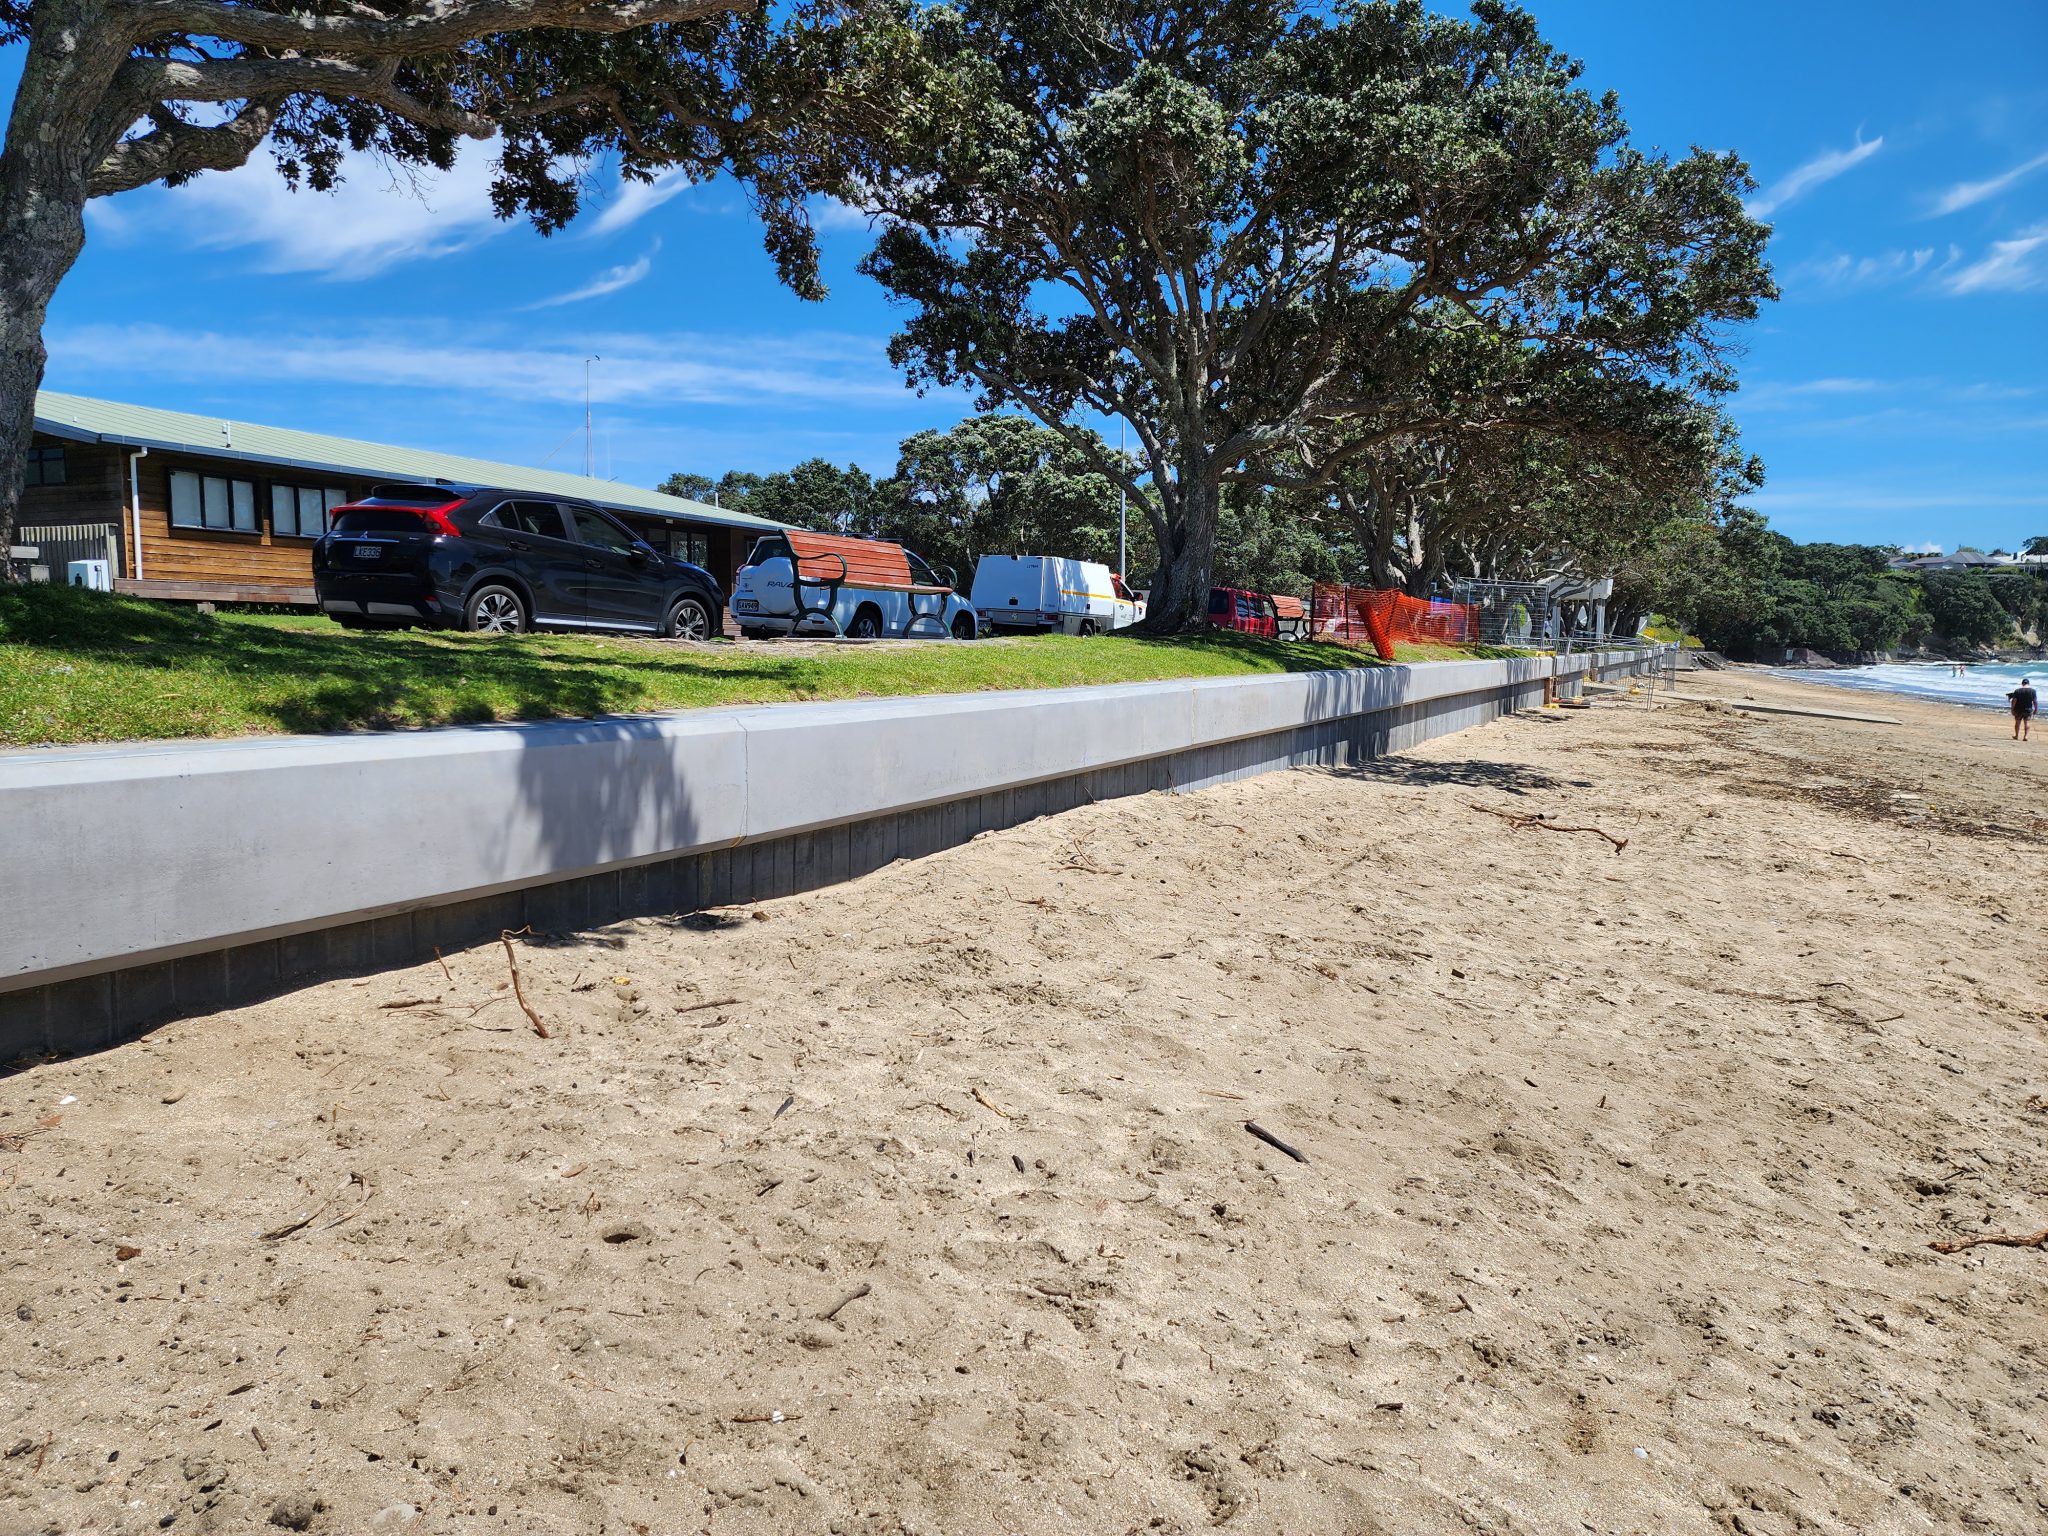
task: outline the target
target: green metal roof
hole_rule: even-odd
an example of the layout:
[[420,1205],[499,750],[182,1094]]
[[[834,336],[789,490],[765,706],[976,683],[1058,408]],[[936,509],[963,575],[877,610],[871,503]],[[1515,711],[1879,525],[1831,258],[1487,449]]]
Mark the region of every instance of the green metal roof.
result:
[[561,472],[47,391],[38,391],[35,430],[74,440],[195,453],[265,465],[327,472],[383,480],[502,488],[583,499],[611,509],[749,530],[777,529],[780,523],[622,483]]

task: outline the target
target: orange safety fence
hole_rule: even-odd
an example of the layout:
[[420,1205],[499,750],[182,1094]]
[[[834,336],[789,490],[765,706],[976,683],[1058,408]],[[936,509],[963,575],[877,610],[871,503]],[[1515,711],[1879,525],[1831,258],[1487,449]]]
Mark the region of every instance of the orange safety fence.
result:
[[1319,583],[1313,587],[1309,631],[1314,639],[1356,646],[1370,644],[1382,660],[1393,660],[1397,642],[1467,644],[1478,637],[1477,605],[1414,598],[1397,590]]

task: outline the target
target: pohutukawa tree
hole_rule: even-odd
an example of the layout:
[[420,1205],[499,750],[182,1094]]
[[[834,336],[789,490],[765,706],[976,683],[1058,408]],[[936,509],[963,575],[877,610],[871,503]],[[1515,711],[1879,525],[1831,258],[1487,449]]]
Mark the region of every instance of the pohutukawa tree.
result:
[[1144,465],[1138,474],[1098,448],[1096,467],[1146,496],[1160,555],[1149,622],[1172,629],[1204,604],[1224,483],[1325,487],[1379,443],[1433,429],[1443,402],[1429,360],[1440,339],[1570,359],[1577,375],[1711,393],[1731,384],[1719,329],[1752,316],[1771,285],[1761,257],[1766,231],[1741,211],[1750,176],[1736,157],[1696,152],[1676,160],[1634,149],[1615,101],[1580,88],[1577,65],[1545,45],[1527,13],[1484,0],[1466,21],[1432,14],[1420,4],[1235,0],[954,0],[905,10],[899,28],[868,33],[867,90],[851,90],[815,180],[881,222],[866,269],[912,312],[893,349],[918,386],[973,385],[984,408],[1023,407],[1080,444],[1091,417],[1128,420]]
[[793,287],[818,290],[809,224],[759,107],[785,87],[795,95],[824,74],[795,68],[749,0],[84,0],[0,0],[0,44],[26,45],[0,163],[0,544],[11,537],[45,355],[41,334],[48,303],[83,248],[88,199],[243,165],[267,140],[286,179],[322,190],[336,183],[346,151],[369,152],[401,166],[448,168],[461,139],[498,140],[494,203],[501,217],[525,213],[545,232],[574,216],[584,157],[608,151],[630,178],[671,166],[740,172],[767,217],[769,247]]
[[[1115,451],[1097,441],[1085,453],[1062,435],[1023,415],[1005,414],[970,417],[944,433],[924,430],[903,440],[890,488],[892,505],[885,532],[949,567],[970,584],[981,555],[1049,551],[1114,565],[1118,551],[1118,487],[1093,467],[1093,455]],[[1132,506],[1131,521],[1142,522],[1143,510]]]
[[[1616,550],[1684,508],[1729,496],[1733,430],[1718,410],[1678,388],[1588,369],[1557,370],[1517,349],[1500,349],[1504,368],[1438,367],[1429,395],[1402,401],[1391,416],[1361,417],[1333,483],[1313,495],[1326,496],[1352,527],[1373,583],[1425,594],[1446,576],[1518,580],[1566,568],[1599,571]],[[1420,431],[1406,429],[1426,415],[1436,418]]]

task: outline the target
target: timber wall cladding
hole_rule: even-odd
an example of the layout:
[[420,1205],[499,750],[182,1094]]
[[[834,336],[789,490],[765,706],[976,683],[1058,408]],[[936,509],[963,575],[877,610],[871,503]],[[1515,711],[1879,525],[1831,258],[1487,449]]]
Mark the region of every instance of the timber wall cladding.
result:
[[60,447],[64,450],[66,483],[58,486],[33,486],[24,489],[20,522],[24,526],[45,526],[123,522],[126,497],[125,459],[118,449],[102,444],[84,444],[38,434],[33,441],[36,448]]
[[[243,461],[154,452],[141,462],[140,497],[142,512],[143,577],[152,582],[225,582],[285,588],[311,588],[311,539],[273,535],[270,517],[271,484],[313,484],[343,488],[352,499],[368,490],[367,482],[324,473],[284,471]],[[169,519],[170,473],[174,470],[253,481],[256,487],[257,533],[171,526]]]

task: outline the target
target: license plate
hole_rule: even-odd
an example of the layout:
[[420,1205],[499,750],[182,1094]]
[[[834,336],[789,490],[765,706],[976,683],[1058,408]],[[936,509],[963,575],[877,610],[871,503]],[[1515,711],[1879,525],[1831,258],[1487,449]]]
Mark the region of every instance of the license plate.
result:
[[369,560],[380,559],[382,555],[382,546],[371,544],[361,544],[356,546],[353,551],[354,558],[360,560]]
[[753,613],[758,611],[758,600],[741,598],[736,600],[734,604],[736,611]]

